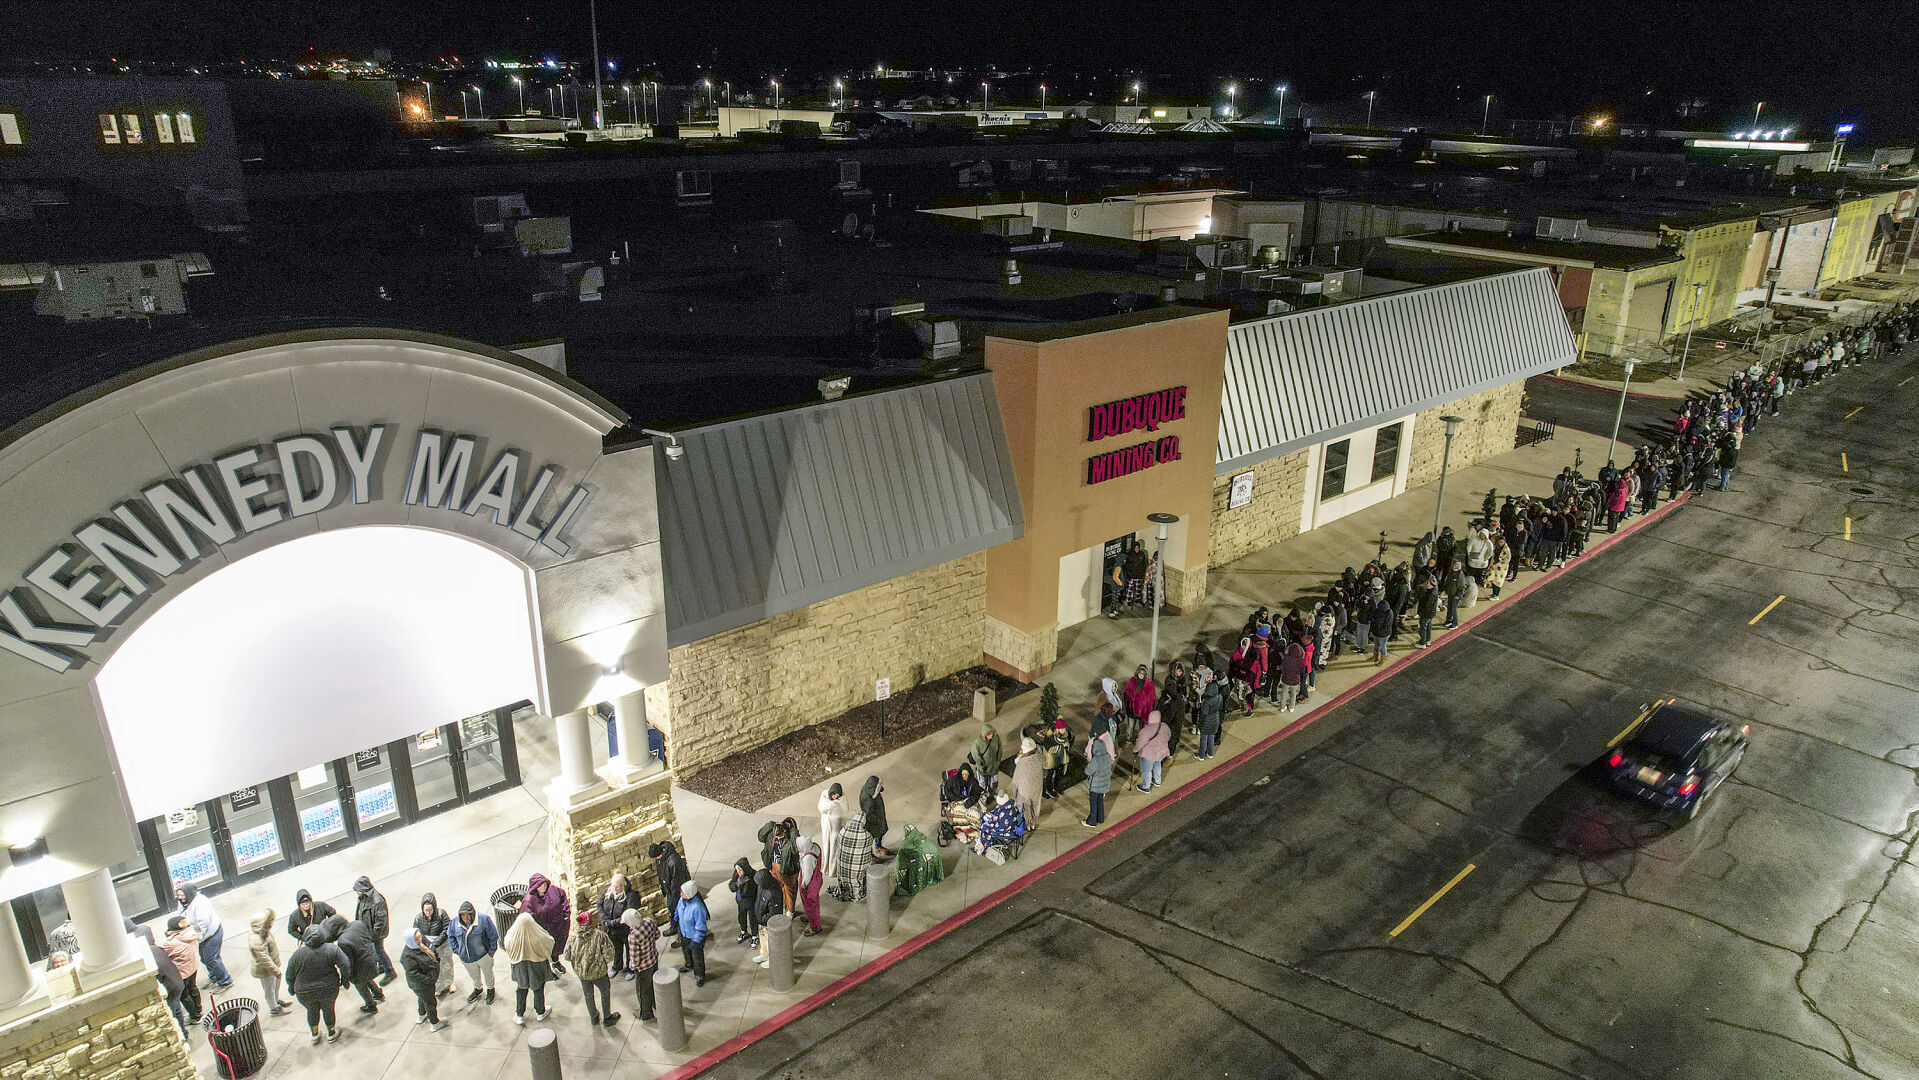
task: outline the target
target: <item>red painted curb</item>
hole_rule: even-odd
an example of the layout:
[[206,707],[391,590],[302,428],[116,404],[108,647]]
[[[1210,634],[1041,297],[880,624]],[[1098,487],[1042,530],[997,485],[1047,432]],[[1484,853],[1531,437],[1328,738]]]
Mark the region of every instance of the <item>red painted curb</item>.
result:
[[[975,904],[952,915],[782,1011],[691,1060],[662,1074],[660,1080],[687,1080],[773,1033],[784,1025],[807,1014],[843,992],[895,966],[951,932],[981,916],[1042,877],[1096,849],[1125,831],[1244,766],[1252,759],[1348,701],[1465,635],[1455,632],[1434,641],[1428,649],[1405,655],[1327,701],[1323,706],[1277,730],[1241,754],[1237,760],[1212,771],[1095,836],[1091,840],[1039,866],[993,892]],[[1597,553],[1673,511],[1692,497],[1687,491],[1651,513],[1637,516],[1634,523],[1589,545],[1582,559]],[[1564,573],[1570,567],[1561,567],[1541,574],[1534,580],[1501,598],[1513,602]],[[1492,613],[1491,608],[1458,629]]]

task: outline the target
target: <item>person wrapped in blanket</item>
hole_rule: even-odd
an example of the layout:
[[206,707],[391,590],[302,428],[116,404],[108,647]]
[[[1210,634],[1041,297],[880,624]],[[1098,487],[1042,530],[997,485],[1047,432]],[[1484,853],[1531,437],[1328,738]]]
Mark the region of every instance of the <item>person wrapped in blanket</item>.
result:
[[985,791],[975,773],[973,765],[969,762],[948,771],[942,784],[941,800],[949,804],[972,808],[980,800]]
[[974,845],[975,853],[983,853],[990,848],[1016,841],[1026,834],[1027,824],[1017,805],[1013,802],[1009,793],[1000,792],[993,808],[987,811],[982,819],[977,840]]

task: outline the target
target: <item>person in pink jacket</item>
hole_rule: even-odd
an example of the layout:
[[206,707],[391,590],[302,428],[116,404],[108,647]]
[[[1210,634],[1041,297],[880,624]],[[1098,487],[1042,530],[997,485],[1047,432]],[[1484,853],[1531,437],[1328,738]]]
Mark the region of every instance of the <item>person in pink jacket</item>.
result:
[[1136,668],[1135,675],[1125,683],[1121,695],[1130,725],[1139,725],[1156,704],[1158,694],[1156,685],[1143,664]]
[[1139,761],[1139,791],[1148,791],[1162,783],[1162,767],[1170,752],[1170,730],[1163,722],[1159,710],[1150,710],[1133,746],[1133,750]]

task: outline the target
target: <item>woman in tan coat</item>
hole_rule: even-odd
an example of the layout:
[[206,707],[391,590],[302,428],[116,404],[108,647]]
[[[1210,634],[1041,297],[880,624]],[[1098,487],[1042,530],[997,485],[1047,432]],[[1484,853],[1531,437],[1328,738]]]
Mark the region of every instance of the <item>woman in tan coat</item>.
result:
[[1012,772],[1012,793],[1029,827],[1036,827],[1042,801],[1044,782],[1043,762],[1036,741],[1029,737],[1022,737]]
[[251,974],[259,980],[262,997],[272,1015],[282,1015],[292,1006],[292,1002],[282,999],[280,995],[282,985],[283,967],[280,951],[273,935],[276,913],[269,908],[254,917],[251,922],[248,944],[251,961]]

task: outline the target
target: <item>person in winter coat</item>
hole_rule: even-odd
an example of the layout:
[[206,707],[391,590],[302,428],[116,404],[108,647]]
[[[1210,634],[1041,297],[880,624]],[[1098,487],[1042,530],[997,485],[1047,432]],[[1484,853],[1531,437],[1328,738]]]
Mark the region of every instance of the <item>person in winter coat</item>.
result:
[[757,940],[759,924],[756,915],[758,891],[755,872],[745,857],[736,860],[727,886],[734,895],[739,931],[735,944],[744,944]]
[[555,975],[565,975],[565,968],[559,958],[564,951],[571,927],[571,907],[566,892],[540,873],[533,873],[529,878],[529,890],[520,904],[520,911],[531,914],[552,940],[552,965]]
[[888,829],[882,783],[877,774],[869,777],[863,786],[860,798],[860,806],[864,819],[865,829],[871,840],[871,857],[879,859],[889,858],[890,852],[884,846],[884,839]]
[[191,1030],[183,1003],[185,983],[173,961],[154,941],[150,930],[143,926],[137,926],[134,930],[144,932],[138,935],[148,947],[155,966],[156,980],[164,991],[169,1011],[179,1025],[184,1038],[190,1038]]
[[626,909],[640,903],[637,894],[630,889],[628,880],[624,874],[615,872],[598,903],[600,925],[609,938],[613,947],[613,958],[611,974],[626,975],[625,962],[625,946],[626,926],[621,917]]
[[1422,572],[1414,588],[1414,604],[1418,627],[1418,637],[1414,648],[1421,650],[1428,648],[1432,637],[1433,622],[1437,616],[1439,604],[1439,587],[1431,572]]
[[500,936],[491,915],[477,912],[472,902],[462,902],[448,930],[449,940],[453,954],[465,968],[473,988],[466,999],[470,1005],[484,994],[486,1003],[491,1004],[495,999],[495,958],[499,948]]
[[418,1006],[416,1023],[429,1023],[433,1032],[442,1030],[447,1026],[437,1013],[437,1000],[440,995],[437,985],[440,975],[440,963],[433,950],[424,942],[422,932],[417,925],[404,932],[401,966],[408,988],[414,992]]
[[797,823],[792,817],[773,824],[772,832],[767,839],[764,854],[766,868],[771,872],[779,886],[783,912],[790,913],[797,910],[798,853],[794,845],[797,835]]
[[1089,796],[1089,815],[1081,824],[1092,829],[1099,826],[1105,821],[1105,797],[1110,789],[1115,755],[1113,739],[1104,720],[1096,717],[1093,721],[1088,743],[1084,752],[1087,760],[1085,771]]
[[321,927],[329,942],[336,944],[348,963],[348,982],[362,998],[361,1012],[370,1015],[377,1012],[378,1003],[384,1001],[384,991],[375,980],[378,975],[377,951],[374,945],[371,932],[365,923],[357,919],[348,924],[341,916],[336,915],[329,918]]
[[822,849],[818,843],[805,836],[798,836],[794,844],[799,853],[798,891],[801,909],[806,918],[807,926],[802,932],[804,936],[813,936],[823,931],[821,916],[820,896],[824,880]]
[[[610,1027],[618,1022],[620,1014],[611,1009],[610,977],[614,961],[612,941],[600,923],[598,909],[584,906],[577,916],[577,927],[567,947],[566,956],[580,982],[590,1021],[596,1025]],[[599,1001],[597,1009],[594,1001],[597,993]]]
[[311,927],[322,924],[337,913],[332,906],[322,901],[316,901],[308,890],[302,889],[296,893],[296,907],[288,917],[285,930],[294,939],[296,948],[303,944],[306,930]]
[[511,965],[510,971],[515,987],[515,1023],[523,1026],[530,993],[536,1021],[544,1021],[549,1015],[545,1001],[544,985],[556,978],[553,972],[554,938],[531,913],[523,911],[513,919],[502,940],[501,949]]
[[1476,584],[1484,584],[1493,552],[1492,538],[1484,525],[1476,524],[1470,528],[1465,547],[1467,567]]
[[843,787],[835,782],[822,792],[818,801],[818,811],[820,818],[820,838],[823,854],[823,872],[829,876],[835,875],[838,837],[844,823]]
[[1219,680],[1212,678],[1208,672],[1202,679],[1198,717],[1199,748],[1196,756],[1202,761],[1214,756],[1221,731],[1224,709],[1224,697]]
[[1169,752],[1168,746],[1169,732],[1164,723],[1160,712],[1156,709],[1149,712],[1134,743],[1133,750],[1139,764],[1139,790],[1145,792],[1160,784],[1163,778],[1163,764]]
[[977,775],[984,788],[991,790],[998,786],[1000,768],[1004,759],[1002,739],[991,723],[982,723],[979,732],[969,752],[968,759],[975,767]]
[[[672,911],[673,898],[677,896],[681,885],[690,878],[685,861],[671,840],[650,845],[648,849],[649,856],[654,859],[654,867],[662,895]],[[662,928],[669,936],[678,932],[676,923],[672,923]]]
[[1446,629],[1455,629],[1459,626],[1458,615],[1459,607],[1466,597],[1468,581],[1462,562],[1455,560],[1443,580],[1442,588],[1446,604]]
[[782,894],[778,881],[770,870],[763,869],[757,872],[755,880],[756,894],[755,918],[759,928],[756,940],[755,962],[762,968],[769,967],[769,937],[768,924],[773,917],[782,913]]
[[843,828],[838,846],[838,862],[836,870],[837,898],[843,902],[856,903],[865,899],[867,872],[873,860],[873,839],[865,824],[865,813],[861,811],[850,816]]
[[1191,707],[1191,678],[1182,673],[1176,677],[1169,677],[1167,687],[1160,700],[1159,707],[1162,723],[1167,728],[1168,762],[1176,755]]
[[1511,552],[1503,536],[1495,538],[1495,549],[1488,569],[1488,582],[1490,586],[1490,598],[1498,599],[1510,568]]
[[199,1025],[202,1013],[201,997],[197,982],[201,964],[198,947],[200,940],[198,932],[182,915],[175,915],[168,920],[159,948],[166,954],[183,983],[182,1004],[190,1024]]
[[354,883],[353,890],[357,897],[354,920],[364,924],[369,931],[382,986],[390,985],[396,977],[395,969],[387,953],[384,942],[390,930],[389,908],[387,900],[373,885],[368,876],[361,876]]
[[250,972],[260,983],[262,999],[268,1006],[270,1015],[282,1015],[293,1003],[281,998],[283,968],[279,947],[272,933],[276,915],[269,907],[251,921],[248,942],[250,958]]
[[1300,691],[1307,674],[1308,666],[1304,647],[1297,640],[1289,643],[1280,661],[1278,681],[1282,688],[1280,709],[1283,713],[1293,711],[1300,696]]
[[1029,737],[1022,737],[1012,772],[1011,792],[1028,822],[1037,825],[1045,783],[1043,764],[1036,741]]
[[419,914],[414,918],[413,927],[420,932],[421,945],[435,956],[437,981],[434,991],[436,996],[443,997],[452,992],[454,959],[449,938],[450,917],[438,904],[434,894],[429,892],[422,896]]
[[324,1020],[328,1040],[337,1040],[339,1036],[335,1012],[335,1004],[342,984],[350,980],[350,966],[341,948],[329,941],[325,929],[310,926],[302,945],[286,960],[285,975],[287,986],[304,1008],[313,1043],[317,1044],[321,1038],[321,1025]]
[[[679,969],[682,973],[692,972],[696,986],[704,986],[706,976],[704,945],[708,934],[708,911],[695,882],[689,879],[682,884],[680,891],[681,898],[675,908],[676,919],[681,929],[680,937],[685,960]],[[763,903],[767,895],[767,890],[762,883],[759,899]],[[776,886],[772,893],[779,895]]]
[[199,935],[199,951],[200,959],[216,992],[223,992],[231,987],[233,981],[220,956],[224,935],[222,924],[210,901],[191,884],[176,886],[175,896],[181,906],[178,913],[192,923]]
[[655,1000],[653,978],[658,966],[657,942],[661,935],[653,921],[640,908],[629,908],[622,914],[622,922],[627,928],[627,953],[625,964],[627,970],[634,974],[637,1014],[640,1021],[649,1022],[655,1020]]
[[1039,742],[1043,773],[1042,796],[1048,799],[1059,797],[1062,789],[1069,757],[1072,749],[1072,739],[1065,720],[1057,719],[1051,729],[1040,732]]
[[[1389,654],[1390,635],[1397,622],[1390,606],[1380,597],[1374,603],[1368,617],[1372,632],[1375,665],[1383,664]],[[1465,578],[1466,585],[1470,585],[1470,578]]]
[[1124,685],[1121,695],[1129,727],[1137,727],[1156,706],[1158,695],[1157,687],[1144,665],[1140,665]]

